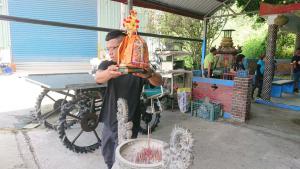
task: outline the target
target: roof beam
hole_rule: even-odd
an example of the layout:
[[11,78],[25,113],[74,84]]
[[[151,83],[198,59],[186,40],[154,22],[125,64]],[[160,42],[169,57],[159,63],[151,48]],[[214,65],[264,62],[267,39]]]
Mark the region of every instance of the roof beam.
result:
[[[7,21],[11,21],[25,23],[35,24],[40,25],[44,25],[62,27],[69,28],[86,30],[95,31],[109,32],[115,30],[119,30],[117,29],[106,28],[100,27],[88,26],[84,25],[74,24],[60,22],[52,21],[41,20],[35,19],[31,19],[27,18],[19,17],[4,15],[0,15],[0,21],[2,20]],[[139,35],[144,36],[153,37],[170,39],[181,40],[191,41],[202,42],[202,40],[200,39],[191,38],[181,37],[171,36],[167,35],[163,35],[148,33],[138,32]]]
[[[203,14],[198,13],[189,11],[189,10],[176,7],[168,5],[168,4],[163,3],[153,0],[134,0],[133,3],[134,6],[136,6],[148,8],[165,11],[168,12],[172,13],[189,17],[196,19],[198,19],[203,20],[204,16]],[[127,0],[111,0],[114,1],[119,2],[127,4]]]

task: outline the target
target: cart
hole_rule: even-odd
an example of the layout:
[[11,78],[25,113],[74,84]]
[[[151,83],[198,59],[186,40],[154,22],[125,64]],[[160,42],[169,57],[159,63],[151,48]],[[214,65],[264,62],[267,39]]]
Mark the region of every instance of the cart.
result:
[[103,93],[102,93],[106,86],[105,84],[96,84],[93,75],[86,73],[64,73],[62,74],[35,74],[29,75],[24,78],[28,81],[41,86],[43,90],[37,99],[35,108],[36,112],[36,118],[39,122],[44,123],[45,127],[57,130],[59,134],[59,137],[67,148],[78,153],[82,153],[93,152],[101,146],[100,131],[102,125],[99,121],[100,112],[103,99],[102,97]]

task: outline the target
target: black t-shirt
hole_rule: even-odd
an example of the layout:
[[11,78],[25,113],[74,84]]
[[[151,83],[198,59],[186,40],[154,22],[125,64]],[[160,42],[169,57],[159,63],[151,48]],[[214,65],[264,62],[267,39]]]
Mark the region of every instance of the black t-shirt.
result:
[[293,71],[294,73],[299,72],[300,72],[300,63],[299,65],[300,61],[300,56],[295,56],[297,55],[293,56],[292,61],[291,59],[291,63],[295,61],[296,61],[296,66]]
[[[101,111],[100,119],[106,126],[110,127],[114,127],[117,123],[117,100],[120,98],[127,100],[128,108],[128,115],[129,121],[133,121],[133,123],[139,123],[140,117],[140,109],[139,111],[140,98],[143,86],[146,81],[142,78],[137,77],[130,74],[126,74],[118,77],[114,79],[110,79],[107,83],[107,88],[105,93],[103,105]],[[103,61],[98,68],[100,70],[105,70],[111,65],[116,64],[111,61]]]

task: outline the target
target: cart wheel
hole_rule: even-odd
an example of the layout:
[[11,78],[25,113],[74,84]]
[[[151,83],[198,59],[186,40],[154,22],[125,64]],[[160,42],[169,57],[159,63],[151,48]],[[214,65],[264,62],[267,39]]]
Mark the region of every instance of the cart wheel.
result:
[[148,124],[150,127],[152,133],[158,125],[158,124],[160,121],[160,113],[149,113],[145,110],[147,110],[147,106],[145,102],[141,102],[140,106],[141,114],[140,128],[140,132],[143,134],[148,134]]
[[[41,122],[43,122],[46,128],[55,129],[57,128],[58,124],[58,116],[61,111],[61,106],[67,102],[65,99],[65,95],[59,93],[53,92],[47,89],[44,89],[40,95],[38,97],[35,107],[37,119]],[[67,122],[65,127],[69,127],[75,123],[75,121],[69,121]]]
[[147,113],[142,114],[140,128],[140,132],[143,134],[148,134],[148,125],[150,125],[151,131],[152,133],[155,130],[158,125],[158,124],[160,121],[160,113],[156,113],[152,114],[153,113],[149,113],[145,112]]
[[[77,153],[85,153],[92,152],[99,148],[101,145],[100,133],[102,128],[102,124],[99,124],[99,117],[102,103],[102,99],[83,99],[78,98],[67,103],[63,105],[62,109],[62,113],[60,115],[59,120],[59,124],[58,129],[59,137],[62,141],[64,146],[73,151]],[[76,120],[78,122],[66,130],[65,127],[68,119]]]

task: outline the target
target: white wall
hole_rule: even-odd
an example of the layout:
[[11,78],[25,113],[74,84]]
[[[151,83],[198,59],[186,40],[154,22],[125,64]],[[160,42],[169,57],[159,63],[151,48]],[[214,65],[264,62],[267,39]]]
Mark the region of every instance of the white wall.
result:
[[[0,63],[9,63],[11,62],[11,58],[10,37],[10,31],[9,22],[0,20]],[[8,7],[7,0],[0,0],[0,14],[4,15],[8,15]]]

